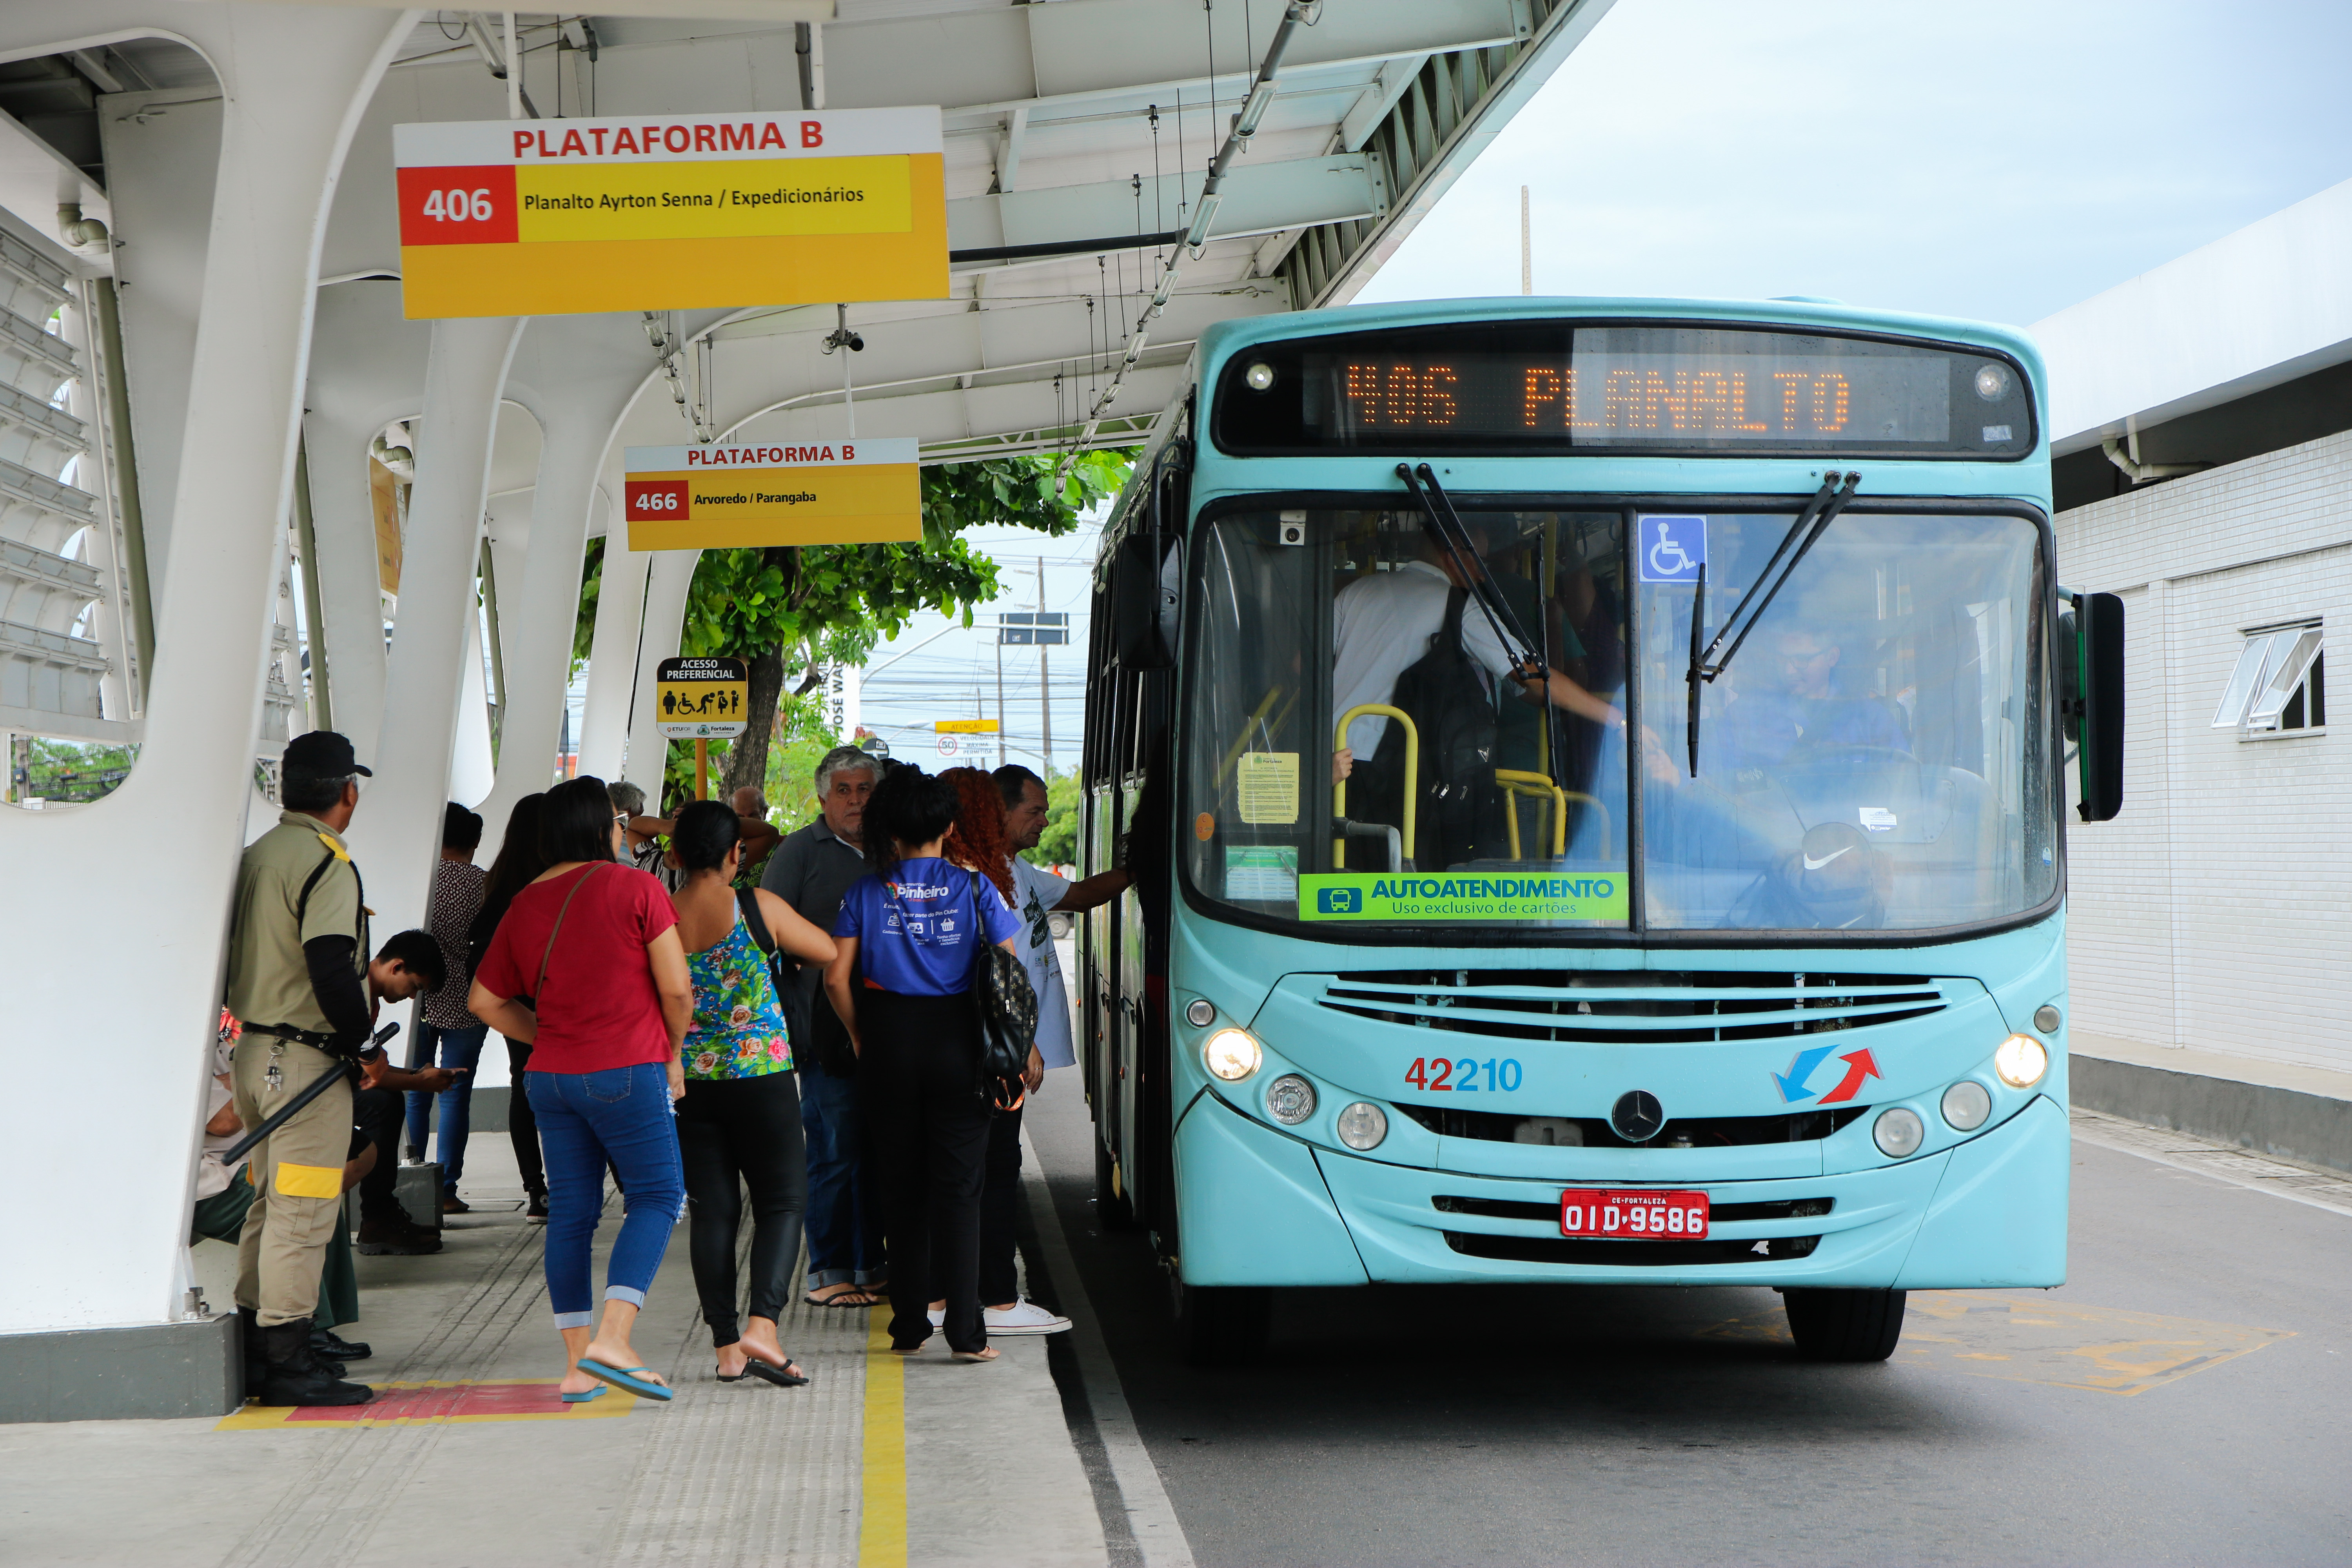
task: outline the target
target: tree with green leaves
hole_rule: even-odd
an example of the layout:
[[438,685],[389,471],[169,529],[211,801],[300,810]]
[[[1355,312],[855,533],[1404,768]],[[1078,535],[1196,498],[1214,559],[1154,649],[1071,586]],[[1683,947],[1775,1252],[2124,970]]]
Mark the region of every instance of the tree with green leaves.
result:
[[[883,638],[897,635],[919,610],[937,610],[972,625],[973,610],[1000,593],[996,564],[959,537],[974,525],[1013,525],[1056,537],[1075,530],[1081,513],[1121,486],[1133,454],[1123,450],[1084,453],[1057,481],[1058,458],[1048,456],[994,458],[921,469],[922,538],[919,542],[754,547],[703,551],[690,586],[680,645],[683,657],[740,657],[749,665],[748,730],[725,753],[721,793],[768,780],[770,739],[789,683],[794,699],[814,693],[828,664],[860,662]],[[601,582],[602,540],[597,540],[586,563],[574,647],[575,660],[586,657]]]

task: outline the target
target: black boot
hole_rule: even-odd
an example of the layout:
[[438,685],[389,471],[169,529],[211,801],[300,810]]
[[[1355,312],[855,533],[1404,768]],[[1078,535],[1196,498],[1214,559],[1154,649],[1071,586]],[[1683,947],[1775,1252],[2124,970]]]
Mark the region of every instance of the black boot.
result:
[[314,1355],[321,1359],[342,1363],[368,1359],[372,1354],[372,1347],[364,1342],[347,1342],[336,1335],[330,1330],[314,1326],[310,1339]]
[[258,1323],[257,1309],[239,1306],[237,1312],[239,1322],[243,1366],[243,1392],[247,1398],[257,1397],[260,1394],[268,1359],[264,1331]]
[[263,1328],[268,1361],[259,1396],[265,1405],[326,1406],[364,1404],[373,1397],[373,1391],[365,1385],[341,1381],[313,1355],[310,1346],[311,1321],[307,1318]]

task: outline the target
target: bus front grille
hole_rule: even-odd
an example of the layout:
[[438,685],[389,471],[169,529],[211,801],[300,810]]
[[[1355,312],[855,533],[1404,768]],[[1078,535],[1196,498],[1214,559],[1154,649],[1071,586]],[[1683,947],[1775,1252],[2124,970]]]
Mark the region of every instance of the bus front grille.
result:
[[[1562,1123],[1572,1124],[1580,1135],[1574,1145],[1606,1148],[1713,1148],[1817,1141],[1827,1138],[1865,1114],[1869,1106],[1847,1106],[1766,1116],[1674,1119],[1667,1121],[1654,1137],[1638,1145],[1621,1137],[1603,1117],[1540,1117],[1443,1107],[1399,1100],[1391,1102],[1398,1110],[1439,1136],[1494,1142],[1561,1143]],[[1542,1136],[1528,1136],[1535,1123],[1543,1126]]]
[[1462,970],[1440,972],[1360,972],[1330,976],[1315,1000],[1327,1009],[1385,1022],[1500,1039],[1620,1044],[1762,1040],[1878,1026],[1934,1015],[1949,1005],[1939,982],[1924,976],[1801,973],[1524,970]]
[[1443,1233],[1449,1247],[1458,1254],[1494,1260],[1548,1264],[1654,1267],[1755,1263],[1799,1258],[1810,1256],[1821,1241],[1819,1235],[1769,1238],[1682,1241],[1619,1241],[1564,1237],[1503,1236],[1447,1231]]

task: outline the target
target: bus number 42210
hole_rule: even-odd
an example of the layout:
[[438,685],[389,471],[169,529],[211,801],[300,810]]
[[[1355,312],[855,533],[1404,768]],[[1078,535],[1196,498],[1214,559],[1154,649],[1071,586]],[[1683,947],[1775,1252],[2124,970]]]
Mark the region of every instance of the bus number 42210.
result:
[[1426,1091],[1517,1091],[1522,1083],[1522,1064],[1515,1058],[1491,1058],[1482,1061],[1473,1058],[1453,1059],[1444,1057],[1415,1059],[1403,1074],[1407,1086]]

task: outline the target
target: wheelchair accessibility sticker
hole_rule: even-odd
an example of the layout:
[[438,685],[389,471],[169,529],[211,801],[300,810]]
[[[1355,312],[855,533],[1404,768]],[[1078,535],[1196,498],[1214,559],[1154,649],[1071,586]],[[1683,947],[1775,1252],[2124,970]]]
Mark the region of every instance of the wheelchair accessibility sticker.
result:
[[1696,583],[1706,558],[1706,518],[1700,515],[1642,515],[1637,525],[1640,581],[1657,584]]

